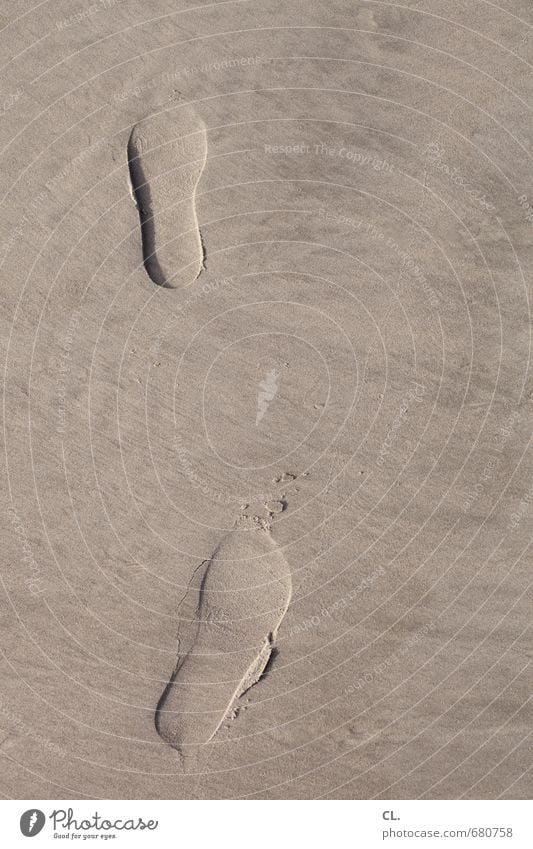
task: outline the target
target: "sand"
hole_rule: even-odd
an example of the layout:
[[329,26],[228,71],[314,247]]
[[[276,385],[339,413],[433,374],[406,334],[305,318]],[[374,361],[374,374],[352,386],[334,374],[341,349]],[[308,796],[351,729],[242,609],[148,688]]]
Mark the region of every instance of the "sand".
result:
[[0,718],[1,794],[13,799],[531,798],[531,523],[533,494],[530,288],[533,267],[532,74],[533,9],[526,0],[454,2],[226,2],[99,0],[91,5],[5,1],[0,18],[2,52],[0,244],[4,381]]

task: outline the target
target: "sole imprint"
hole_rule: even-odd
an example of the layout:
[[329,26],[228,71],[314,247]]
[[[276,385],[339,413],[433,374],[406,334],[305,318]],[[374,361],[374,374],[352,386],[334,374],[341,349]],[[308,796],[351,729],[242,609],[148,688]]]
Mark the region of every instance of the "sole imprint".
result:
[[152,281],[160,286],[171,288],[190,285],[200,274],[205,264],[205,254],[196,214],[195,199],[196,189],[204,168],[207,154],[207,147],[205,127],[196,114],[186,107],[149,117],[134,126],[128,142],[128,161],[133,194],[140,218],[144,267]]
[[212,556],[198,571],[184,603],[192,611],[184,629],[189,631],[189,649],[183,653],[180,642],[178,663],[158,706],[156,714],[156,727],[161,737],[173,747],[182,752],[186,747],[202,745],[210,741],[238,698],[258,681],[269,661],[278,627],[289,605],[291,594],[291,579],[288,564],[269,533],[260,527],[249,529],[237,528],[225,537]]

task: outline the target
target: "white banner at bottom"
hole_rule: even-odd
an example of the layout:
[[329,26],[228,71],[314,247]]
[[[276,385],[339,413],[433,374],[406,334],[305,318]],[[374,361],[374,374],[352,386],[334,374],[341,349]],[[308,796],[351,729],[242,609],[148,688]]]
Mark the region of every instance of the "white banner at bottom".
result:
[[70,845],[133,847],[185,847],[189,849],[230,849],[250,844],[251,849],[337,849],[371,849],[375,847],[451,847],[495,847],[499,849],[529,849],[533,848],[532,803],[527,801],[200,801],[145,800],[141,801],[11,801],[0,801],[3,847],[29,846],[28,840],[35,838],[35,847]]

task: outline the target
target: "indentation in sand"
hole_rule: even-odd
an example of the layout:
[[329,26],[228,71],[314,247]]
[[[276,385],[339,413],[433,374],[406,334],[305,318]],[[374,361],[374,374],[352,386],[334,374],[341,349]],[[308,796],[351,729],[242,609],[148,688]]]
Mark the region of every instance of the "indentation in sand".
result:
[[161,737],[179,751],[207,743],[213,738],[226,716],[230,714],[237,699],[260,679],[270,661],[278,628],[289,605],[291,594],[291,580],[289,566],[270,534],[255,522],[246,523],[239,525],[225,537],[210,559],[198,569],[180,609],[181,624],[178,662],[156,710],[156,727]]
[[139,212],[144,266],[151,280],[158,285],[169,288],[191,285],[205,267],[205,250],[197,219],[196,206],[196,189],[204,168],[207,156],[207,144],[205,128],[198,116],[187,106],[179,109],[147,117],[133,127],[128,144],[128,162],[133,196]]

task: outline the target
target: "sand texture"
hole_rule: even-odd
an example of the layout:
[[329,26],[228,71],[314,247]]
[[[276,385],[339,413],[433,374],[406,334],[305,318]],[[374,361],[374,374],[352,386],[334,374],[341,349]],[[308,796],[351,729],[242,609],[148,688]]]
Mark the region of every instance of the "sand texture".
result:
[[0,10],[1,86],[0,248],[3,385],[2,587],[0,597],[0,789],[5,798],[521,799],[531,797],[533,422],[531,283],[533,276],[533,5],[525,0],[415,0],[400,5],[380,0],[227,0],[220,2],[97,0],[93,3],[4,1]]

